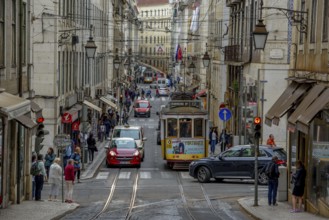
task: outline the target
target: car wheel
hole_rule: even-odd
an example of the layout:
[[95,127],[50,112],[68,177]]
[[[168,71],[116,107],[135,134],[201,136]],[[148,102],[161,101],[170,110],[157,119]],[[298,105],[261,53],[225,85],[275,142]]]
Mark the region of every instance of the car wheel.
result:
[[204,166],[200,166],[202,167],[198,168],[197,173],[197,178],[200,183],[205,183],[209,182],[210,178],[210,172],[208,168]]
[[111,167],[109,163],[108,163],[106,159],[106,167],[109,168]]
[[259,170],[258,177],[258,183],[261,185],[267,185],[268,183],[268,178],[266,174],[264,173],[266,172],[261,172],[261,170]]
[[149,111],[148,117],[150,118],[150,114],[151,115]]
[[135,167],[140,168],[141,166],[141,164],[139,164]]

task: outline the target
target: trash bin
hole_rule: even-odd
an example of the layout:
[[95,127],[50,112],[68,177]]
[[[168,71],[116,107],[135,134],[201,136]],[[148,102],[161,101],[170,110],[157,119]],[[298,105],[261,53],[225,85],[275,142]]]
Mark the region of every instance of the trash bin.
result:
[[281,202],[282,201],[287,201],[288,186],[287,179],[287,167],[283,166],[279,166],[279,170],[280,174],[278,186],[277,200]]
[[83,152],[82,159],[83,163],[88,163],[88,155],[89,151],[88,153],[88,147],[86,146],[83,147]]

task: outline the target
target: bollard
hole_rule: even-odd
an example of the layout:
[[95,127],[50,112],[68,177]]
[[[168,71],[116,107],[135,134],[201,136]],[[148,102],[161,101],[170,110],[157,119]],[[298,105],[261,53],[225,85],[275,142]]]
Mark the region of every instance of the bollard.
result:
[[280,174],[278,188],[277,196],[277,200],[281,202],[283,201],[287,201],[288,186],[287,179],[287,167],[283,166],[279,166],[279,170]]

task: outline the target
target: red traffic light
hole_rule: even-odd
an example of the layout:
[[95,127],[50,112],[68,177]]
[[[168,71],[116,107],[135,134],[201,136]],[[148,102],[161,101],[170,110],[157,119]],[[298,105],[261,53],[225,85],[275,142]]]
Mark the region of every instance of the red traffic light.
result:
[[44,118],[42,117],[38,117],[40,118],[37,118],[36,122],[37,120],[37,123],[43,123],[44,122]]
[[255,117],[254,120],[254,124],[259,125],[257,124],[261,124],[261,118],[259,117]]

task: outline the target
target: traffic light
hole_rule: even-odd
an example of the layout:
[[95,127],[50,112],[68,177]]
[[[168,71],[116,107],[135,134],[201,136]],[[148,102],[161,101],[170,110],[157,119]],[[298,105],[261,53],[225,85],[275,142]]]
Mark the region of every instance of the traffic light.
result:
[[44,119],[45,118],[41,117],[36,119],[38,124],[36,133],[35,142],[35,150],[38,155],[40,151],[43,147],[43,145],[42,143],[44,139],[44,135],[48,135],[49,133],[49,131],[44,129],[44,123],[43,125]]
[[254,121],[254,138],[259,139],[261,136],[261,118],[259,117],[255,117],[253,123]]

